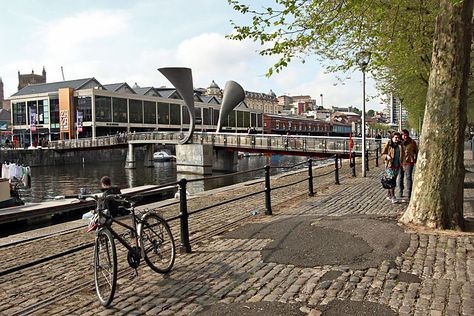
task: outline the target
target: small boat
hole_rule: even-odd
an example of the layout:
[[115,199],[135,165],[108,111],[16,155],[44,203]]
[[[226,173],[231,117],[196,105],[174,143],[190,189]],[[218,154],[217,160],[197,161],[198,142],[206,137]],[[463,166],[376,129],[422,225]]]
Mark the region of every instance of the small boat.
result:
[[17,186],[11,187],[9,180],[7,179],[0,178],[0,209],[15,206],[24,205],[24,203],[21,199],[18,192]]
[[155,152],[153,155],[153,160],[155,161],[162,162],[171,161],[175,161],[176,159],[177,158],[173,155],[170,155],[170,154],[164,151],[158,151],[160,152]]

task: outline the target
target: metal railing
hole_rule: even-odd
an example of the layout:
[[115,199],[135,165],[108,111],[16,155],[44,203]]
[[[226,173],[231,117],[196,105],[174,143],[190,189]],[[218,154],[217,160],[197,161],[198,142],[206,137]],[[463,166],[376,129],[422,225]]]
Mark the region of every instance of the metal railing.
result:
[[[166,221],[171,221],[180,220],[180,231],[181,249],[188,254],[192,251],[189,235],[189,218],[190,216],[210,209],[258,195],[263,193],[265,201],[265,215],[272,215],[272,205],[271,192],[280,189],[308,181],[308,196],[315,196],[314,183],[314,179],[320,177],[326,176],[334,173],[334,184],[340,185],[340,171],[342,164],[342,156],[336,153],[332,158],[334,159],[334,168],[328,172],[316,175],[314,175],[313,164],[314,160],[311,158],[304,162],[285,167],[267,165],[261,168],[237,172],[219,176],[205,177],[189,180],[184,178],[178,181],[162,186],[178,185],[179,193],[179,215],[170,218]],[[235,197],[188,212],[187,184],[193,182],[201,181],[211,179],[216,179],[233,176],[240,174],[253,173],[264,170],[264,189],[251,192],[241,196]],[[308,176],[296,181],[278,186],[271,187],[271,169],[289,169],[301,167],[302,165],[306,165],[308,172]],[[376,166],[378,166],[378,157],[379,151],[376,147],[375,156]],[[353,157],[354,165],[351,164],[351,168],[355,171],[355,154]]]
[[[262,134],[254,135],[234,133],[218,133],[196,132],[193,136],[192,143],[207,144],[211,144],[217,147],[221,147],[250,150],[318,153],[337,154],[335,153],[346,154],[350,153],[350,139],[346,137],[314,136],[294,135],[278,135]],[[168,143],[177,144],[184,134],[180,132],[162,132],[154,131],[152,132],[124,133],[94,138],[83,138],[75,140],[57,141],[51,141],[48,145],[48,149],[69,149],[99,147],[106,147],[122,145],[130,143],[139,145],[153,143]],[[366,148],[370,151],[374,151],[380,147],[381,140],[372,138],[366,138]],[[360,153],[362,149],[362,140],[359,136],[351,139],[353,143],[352,150],[357,153]]]

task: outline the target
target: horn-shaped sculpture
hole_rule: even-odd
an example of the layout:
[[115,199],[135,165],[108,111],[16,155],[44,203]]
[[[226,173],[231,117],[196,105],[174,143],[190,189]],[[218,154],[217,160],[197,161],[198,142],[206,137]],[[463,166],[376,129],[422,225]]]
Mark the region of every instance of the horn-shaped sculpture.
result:
[[220,113],[216,132],[220,132],[223,126],[223,122],[235,107],[245,99],[245,94],[244,90],[241,85],[234,81],[227,81],[225,85]]
[[168,67],[166,68],[161,68],[157,69],[171,82],[171,84],[175,87],[177,91],[183,99],[188,111],[190,119],[190,125],[188,133],[185,137],[179,140],[179,144],[184,144],[188,142],[191,138],[193,134],[195,127],[195,120],[194,97],[194,90],[193,86],[192,73],[190,68],[172,67]]

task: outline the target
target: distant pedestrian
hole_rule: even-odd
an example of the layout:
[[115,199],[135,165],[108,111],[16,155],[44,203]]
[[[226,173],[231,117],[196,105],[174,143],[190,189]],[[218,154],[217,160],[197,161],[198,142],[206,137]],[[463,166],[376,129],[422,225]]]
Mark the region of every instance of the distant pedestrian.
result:
[[394,132],[382,151],[381,157],[385,162],[385,170],[387,177],[392,178],[393,186],[387,189],[388,196],[387,197],[393,204],[397,202],[395,195],[396,180],[403,162],[405,158],[405,150],[403,145],[400,140],[400,133]]
[[413,170],[416,163],[418,151],[418,147],[416,142],[410,137],[408,130],[402,129],[402,135],[403,145],[405,149],[405,156],[401,167],[400,174],[399,195],[401,199],[403,196],[403,191],[406,187],[407,197],[408,202],[411,197],[412,185],[413,179],[412,181]]

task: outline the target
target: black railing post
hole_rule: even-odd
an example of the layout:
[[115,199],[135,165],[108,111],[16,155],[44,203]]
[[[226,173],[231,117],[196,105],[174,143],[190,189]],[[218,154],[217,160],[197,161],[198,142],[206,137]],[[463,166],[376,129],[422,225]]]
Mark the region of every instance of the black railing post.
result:
[[379,165],[379,149],[377,146],[376,150],[376,154],[375,152],[376,157],[375,158],[375,164],[377,168]]
[[352,162],[350,162],[352,170],[352,176],[355,177],[356,177],[356,161],[355,152],[352,152]]
[[335,161],[335,183],[336,185],[340,184],[339,179],[339,156],[340,155],[336,154]]
[[265,208],[266,206],[265,213],[267,215],[272,215],[271,200],[271,196],[270,177],[270,167],[271,166],[267,165],[265,167]]
[[312,167],[312,158],[308,159],[308,195],[310,196],[314,196],[313,180]]
[[180,208],[180,222],[181,244],[181,250],[187,253],[191,253],[191,247],[189,239],[188,217],[189,217],[187,206],[187,194],[186,186],[187,180],[183,177],[179,182],[179,186]]
[[366,171],[370,171],[369,166],[369,152],[370,151],[366,150],[365,158],[366,164]]

